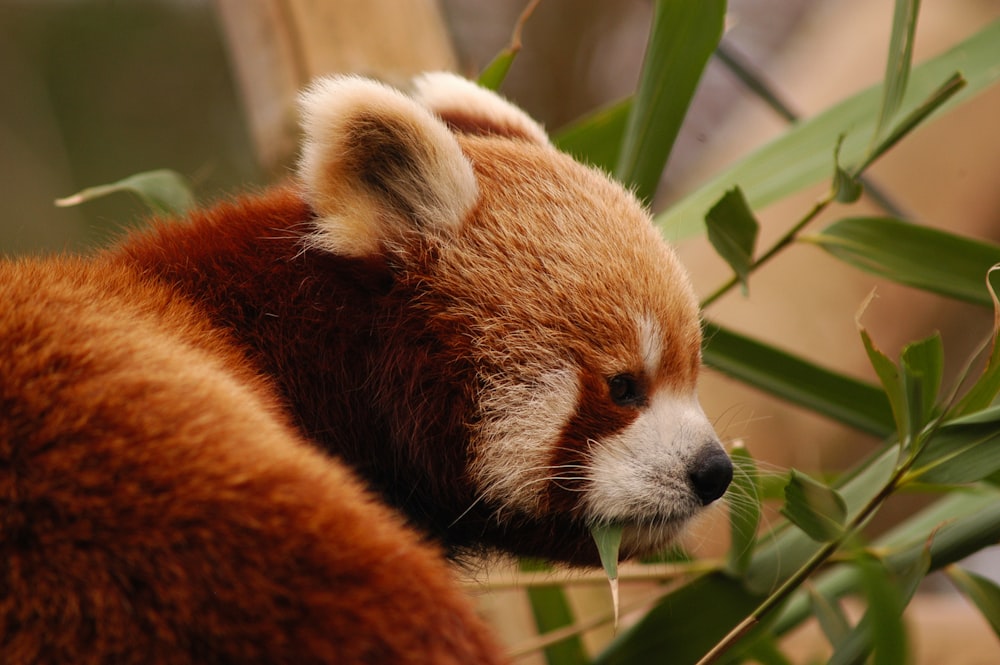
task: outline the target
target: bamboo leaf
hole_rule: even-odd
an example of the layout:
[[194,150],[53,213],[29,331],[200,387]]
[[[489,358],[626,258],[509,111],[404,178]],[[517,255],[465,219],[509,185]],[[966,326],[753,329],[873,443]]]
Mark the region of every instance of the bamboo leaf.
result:
[[[1000,490],[980,486],[975,489],[951,493],[897,525],[877,540],[875,546],[878,550],[893,552],[883,560],[890,570],[899,573],[909,570],[922,558],[927,556],[929,534],[935,534],[929,549],[932,571],[960,560],[1000,539]],[[836,566],[812,581],[817,591],[832,599],[857,591],[860,585],[857,568],[848,566]],[[808,599],[802,592],[789,601],[773,628],[774,634],[781,635],[798,625],[810,615]]]
[[[538,633],[546,633],[573,624],[574,620],[573,613],[563,589],[557,585],[550,587],[531,587],[526,590]],[[576,634],[545,648],[545,655],[548,665],[582,665],[588,662],[581,640]],[[544,569],[545,565],[523,559],[521,566],[524,570]]]
[[965,570],[958,566],[950,566],[945,569],[945,573],[955,586],[975,604],[983,616],[989,623],[995,634],[1000,638],[1000,586],[988,579],[970,571]]
[[621,151],[614,173],[620,181],[634,188],[639,198],[647,202],[652,199],[685,115],[707,61],[721,39],[726,5],[725,0],[658,0],[655,7],[653,22],[637,93],[630,111]]
[[856,323],[865,349],[873,368],[880,380],[891,407],[898,437],[900,441],[908,441],[910,433],[909,426],[910,419],[900,370],[892,360],[876,347],[869,334],[860,321],[862,315],[874,295],[873,291],[863,304],[856,316]]
[[554,145],[580,161],[588,163],[607,172],[612,172],[618,161],[621,145],[632,104],[632,98],[630,97],[598,110],[563,129],[552,137]]
[[847,510],[845,501],[836,490],[832,489],[793,469],[785,489],[785,497],[786,501],[781,513],[813,539],[819,542],[827,542],[839,538],[843,533]]
[[756,463],[744,445],[734,445],[730,451],[735,471],[733,480],[727,493],[729,512],[731,540],[728,558],[727,569],[737,575],[742,575],[748,568],[754,551],[761,515],[761,501],[759,495],[759,476]]
[[968,414],[982,409],[993,402],[1000,391],[1000,299],[997,295],[997,286],[993,279],[1000,279],[1000,266],[993,266],[987,273],[986,284],[994,309],[994,318],[991,349],[990,355],[983,373],[976,383],[971,387],[952,412],[956,415]]
[[815,616],[822,631],[831,645],[839,643],[847,637],[851,630],[851,626],[844,612],[837,602],[825,596],[814,587],[810,586],[807,590],[810,608]]
[[[828,178],[830,149],[841,135],[846,133],[841,153],[842,163],[859,163],[864,157],[874,130],[881,99],[881,86],[873,86],[796,125],[784,134],[745,157],[698,188],[656,218],[656,222],[671,238],[678,239],[702,232],[704,214],[724,192],[739,184],[753,210],[757,210],[792,193]],[[1000,69],[997,65],[996,45],[1000,40],[1000,20],[997,20],[943,54],[913,68],[901,107],[903,113],[920,106],[952,72],[961,70],[969,85],[951,99],[943,110],[984,90],[1000,78]]]
[[981,425],[964,425],[946,424],[929,439],[915,458],[910,476],[922,482],[950,485],[976,482],[1000,470],[1000,426],[995,422]]
[[698,578],[667,595],[632,627],[622,632],[594,661],[594,665],[647,665],[651,663],[663,662],[665,655],[669,655],[669,662],[675,665],[694,664],[734,626],[757,607],[763,597],[749,593],[740,582],[719,572],[713,572]]
[[860,175],[870,165],[921,124],[950,99],[966,86],[967,82],[962,75],[956,72],[946,80],[920,105],[909,113],[900,121],[889,135],[873,148],[860,166],[856,168],[855,174]]
[[864,188],[859,179],[847,171],[841,164],[840,157],[840,153],[844,138],[843,134],[838,138],[834,152],[834,175],[832,183],[832,190],[836,201],[847,204],[856,202],[862,196]]
[[883,438],[895,431],[892,412],[885,394],[877,387],[832,371],[800,358],[712,323],[705,323],[705,337],[704,362],[712,368],[764,391],[866,432]]
[[907,404],[908,426],[911,433],[920,432],[934,414],[936,402],[942,379],[944,359],[942,342],[939,334],[935,334],[925,339],[909,344],[902,351],[900,365],[902,372],[902,386]]
[[749,207],[739,187],[727,192],[709,211],[706,216],[706,222],[708,238],[717,252],[732,268],[741,282],[746,293],[759,230],[759,224]]
[[1000,245],[973,239],[891,218],[878,217],[842,218],[819,233],[802,239],[818,245],[841,260],[871,273],[914,287],[985,306],[992,304],[991,294],[983,278],[993,265],[1000,263]]
[[167,215],[182,215],[194,207],[195,201],[191,188],[185,178],[176,172],[168,169],[162,169],[138,173],[113,183],[87,188],[73,195],[56,200],[56,205],[62,207],[73,206],[115,193],[126,192],[136,195],[154,214]]
[[513,30],[509,44],[486,65],[477,78],[477,83],[484,88],[495,91],[499,90],[522,46],[521,34],[524,26],[541,0],[531,0],[522,12],[517,21]]
[[609,581],[614,613],[614,624],[617,629],[619,614],[618,569],[619,551],[623,530],[621,525],[601,524],[592,527],[591,532],[598,550],[600,559]]
[[913,45],[919,7],[919,0],[896,0],[895,8],[885,75],[883,83],[882,103],[875,132],[872,141],[877,142],[899,108],[907,85],[911,66]]

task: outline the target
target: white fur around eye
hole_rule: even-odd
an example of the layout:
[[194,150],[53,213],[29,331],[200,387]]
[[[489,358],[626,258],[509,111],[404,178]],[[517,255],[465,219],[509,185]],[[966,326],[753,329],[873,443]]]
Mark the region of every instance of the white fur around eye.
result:
[[547,483],[556,472],[549,467],[553,445],[557,445],[562,429],[576,410],[580,389],[577,373],[570,368],[548,371],[529,383],[506,383],[503,376],[495,377],[493,384],[488,387],[481,402],[482,415],[471,468],[481,498],[504,509],[526,512],[536,512]]

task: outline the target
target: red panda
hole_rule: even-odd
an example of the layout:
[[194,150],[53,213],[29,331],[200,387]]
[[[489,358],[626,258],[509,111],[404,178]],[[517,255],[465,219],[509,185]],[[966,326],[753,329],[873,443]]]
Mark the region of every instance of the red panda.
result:
[[410,95],[353,76],[320,80],[301,96],[304,144],[296,181],[174,220],[158,221],[91,258],[12,259],[0,262],[0,657],[3,663],[383,662],[502,663],[500,650],[450,579],[446,556],[489,549],[588,566],[599,562],[590,531],[596,525],[623,526],[622,557],[646,555],[664,547],[690,517],[725,493],[733,468],[694,396],[702,342],[697,304],[685,273],[634,197],[607,177],[556,151],[539,125],[503,99],[449,73],[418,78]]

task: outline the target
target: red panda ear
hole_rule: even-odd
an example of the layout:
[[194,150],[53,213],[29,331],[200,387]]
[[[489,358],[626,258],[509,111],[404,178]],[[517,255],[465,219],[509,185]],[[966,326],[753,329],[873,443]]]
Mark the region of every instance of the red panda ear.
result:
[[507,101],[497,94],[483,88],[468,80],[447,72],[426,73],[414,80],[414,98],[435,113],[455,132],[478,135],[496,135],[526,140],[543,145],[549,145],[549,139],[543,128],[522,110]]
[[407,228],[427,232],[447,232],[458,228],[478,199],[478,188],[472,168],[446,125],[417,102],[388,86],[356,77],[335,77],[316,80],[300,97],[304,140],[298,171],[308,201],[319,216],[319,228],[313,239],[316,245],[339,254],[366,256],[379,252],[383,242],[399,238]]

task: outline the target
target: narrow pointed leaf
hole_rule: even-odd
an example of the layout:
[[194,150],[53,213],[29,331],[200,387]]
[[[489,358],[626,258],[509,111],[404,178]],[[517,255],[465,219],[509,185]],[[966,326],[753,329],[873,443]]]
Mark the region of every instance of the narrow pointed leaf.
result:
[[663,662],[665,658],[677,665],[695,663],[732,628],[759,605],[762,597],[748,592],[740,581],[718,571],[700,577],[668,594],[633,626],[619,634],[594,661],[594,665],[641,665]]
[[[794,573],[800,567],[822,546],[799,529],[790,528],[761,538],[750,566],[742,580],[749,590],[759,593],[768,593]],[[837,490],[845,502],[849,518],[853,518],[859,510],[879,494],[894,475],[899,455],[895,448],[886,448],[869,458],[853,477],[848,478]]]
[[[813,117],[799,122],[790,130],[745,157],[657,216],[656,221],[672,238],[678,239],[702,232],[704,214],[724,192],[739,184],[751,207],[757,210],[790,194],[830,178],[830,151],[840,135],[847,132],[841,154],[842,164],[858,164],[867,154],[881,102],[881,85],[876,85],[841,102]],[[996,20],[947,52],[913,68],[900,111],[906,113],[922,105],[953,72],[961,70],[968,84],[941,109],[950,108],[982,91],[1000,79],[1000,69],[997,65],[996,45],[1000,40],[1000,20]]]
[[[574,622],[574,616],[564,590],[558,586],[550,587],[531,587],[526,590],[538,633],[544,633],[570,625]],[[547,665],[582,665],[588,662],[583,645],[579,637],[575,635],[544,648]],[[525,560],[521,565],[524,570],[535,570],[545,567],[533,562]]]
[[860,317],[871,298],[870,295],[855,319],[865,349],[873,368],[880,380],[891,407],[897,433],[900,440],[905,442],[909,433],[909,418],[902,380],[899,369],[888,357],[876,347],[869,334],[860,322]]
[[880,157],[887,152],[907,135],[926,121],[929,117],[966,86],[967,82],[961,74],[954,72],[922,103],[905,116],[893,129],[890,134],[874,147],[859,167],[854,171],[858,176]]
[[540,0],[533,0],[527,4],[519,17],[514,27],[509,44],[489,63],[484,67],[477,78],[477,83],[484,88],[495,91],[499,90],[522,46],[521,33],[525,24],[533,13]]
[[974,603],[983,616],[987,620],[997,636],[1000,637],[1000,587],[996,583],[989,579],[957,566],[951,566],[944,570],[948,577],[958,589]]
[[787,518],[813,539],[819,542],[825,542],[834,540],[842,535],[847,512],[846,503],[837,491],[818,482],[792,469],[785,491],[785,504],[781,511]]
[[914,461],[910,476],[922,482],[949,485],[976,482],[1000,470],[1000,426],[994,422],[981,425],[960,425],[948,424],[935,433],[924,445]]
[[[903,574],[930,554],[930,570],[936,570],[960,560],[1000,539],[1000,490],[980,486],[973,490],[951,493],[902,522],[877,539],[875,546],[878,550],[894,552],[884,558],[886,566],[896,574]],[[837,566],[813,579],[812,584],[819,592],[831,598],[840,598],[861,588],[856,567]],[[791,599],[773,626],[774,635],[782,635],[791,630],[811,615],[809,601],[803,592]],[[934,536],[928,549],[928,536],[931,532]]]
[[708,238],[717,252],[733,269],[746,291],[754,256],[759,229],[759,224],[749,207],[739,187],[727,192],[709,211],[706,216],[706,221]]
[[934,414],[935,405],[942,379],[944,359],[942,342],[939,334],[935,334],[923,340],[907,345],[901,355],[901,362],[903,391],[907,402],[907,411],[909,419],[909,431],[913,433],[920,432]]
[[619,614],[618,573],[618,564],[619,552],[623,529],[621,525],[601,524],[593,527],[591,532],[596,544],[602,565],[607,575],[609,582],[614,613],[614,624],[617,629]]
[[875,386],[829,370],[808,361],[712,323],[706,323],[704,360],[707,365],[720,372],[779,397],[876,436],[885,437],[895,431],[892,412],[885,394]]
[[994,319],[990,355],[983,373],[977,381],[968,391],[952,412],[956,415],[968,414],[982,409],[991,404],[1000,392],[1000,299],[997,295],[997,284],[996,280],[1000,280],[1000,266],[994,266],[988,272],[985,280],[988,292],[994,308]]
[[754,552],[761,515],[761,502],[759,494],[759,476],[756,464],[749,452],[743,445],[737,445],[732,448],[730,453],[735,469],[734,477],[726,496],[729,506],[729,514],[731,541],[728,559],[728,570],[741,576],[747,569]]
[[919,9],[919,0],[896,0],[893,24],[883,85],[882,103],[873,140],[877,141],[889,125],[893,117],[899,108],[908,82],[912,59],[912,54],[915,31]]
[[836,602],[825,596],[814,587],[809,587],[807,591],[810,607],[823,633],[832,645],[838,643],[847,637],[851,630],[851,626],[843,610]]
[[865,589],[868,608],[865,618],[866,627],[874,653],[874,665],[899,665],[907,662],[908,644],[906,633],[902,620],[902,615],[906,602],[900,589],[894,584],[889,573],[879,561],[869,557],[862,557],[859,563],[862,582]]
[[834,175],[832,185],[834,199],[839,202],[847,204],[855,202],[861,198],[864,189],[862,183],[842,166],[840,159],[840,153],[844,138],[844,134],[838,138],[834,152]]
[[649,202],[652,198],[706,63],[721,39],[726,5],[725,0],[658,0],[655,6],[652,29],[647,47],[638,90],[630,112],[621,152],[614,173],[621,182],[633,187],[640,199]]
[[616,167],[633,99],[629,97],[590,114],[556,133],[552,138],[556,147],[570,154],[579,161],[583,161],[610,173]]
[[87,188],[73,195],[57,200],[56,205],[62,207],[72,206],[119,192],[127,192],[136,195],[154,214],[169,215],[182,215],[194,207],[195,201],[190,187],[185,178],[176,172],[168,169],[161,169],[135,174],[114,183]]
[[993,303],[984,278],[991,267],[1000,262],[1000,245],[956,235],[951,233],[890,218],[878,217],[840,219],[819,233],[802,239],[818,245],[837,258],[866,271],[906,285],[989,307]]

